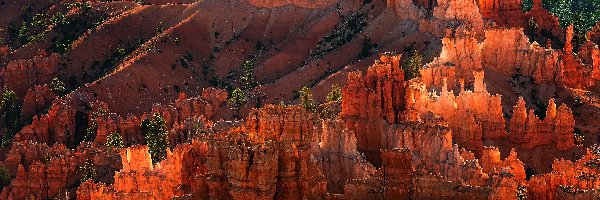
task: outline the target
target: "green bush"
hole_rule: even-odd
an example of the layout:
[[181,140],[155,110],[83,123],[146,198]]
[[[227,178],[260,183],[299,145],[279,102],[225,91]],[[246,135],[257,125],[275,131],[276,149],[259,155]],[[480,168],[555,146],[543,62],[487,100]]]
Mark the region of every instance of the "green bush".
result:
[[1,167],[0,168],[0,190],[9,185],[11,181],[10,175],[9,174],[7,170]]
[[125,146],[121,135],[115,131],[107,136],[107,140],[105,144],[107,146],[113,148],[122,148]]
[[410,55],[410,59],[404,64],[403,68],[405,72],[405,78],[406,80],[410,80],[414,78],[419,78],[421,77],[420,70],[423,66],[423,58],[420,53],[416,50],[412,50],[412,51]]
[[341,87],[336,84],[334,84],[333,86],[332,84],[331,90],[326,97],[327,102],[336,102],[342,100],[342,92]]
[[303,87],[299,92],[300,96],[300,98],[299,96],[301,102],[300,105],[307,110],[312,112],[316,111],[317,106],[316,105],[313,98],[313,94],[311,89],[307,87]]
[[235,88],[230,94],[230,96],[227,101],[228,105],[232,111],[233,110],[236,111],[237,114],[239,117],[241,108],[247,103],[247,98],[246,94],[242,89],[238,88]]
[[8,146],[15,134],[19,130],[21,126],[20,121],[21,107],[21,103],[18,98],[14,91],[5,89],[2,94],[2,98],[0,104],[0,112],[1,112],[0,116],[5,129],[3,129],[3,137],[1,142],[3,147]]
[[142,132],[145,136],[147,144],[149,148],[149,152],[152,158],[153,163],[158,163],[166,158],[166,150],[168,146],[168,142],[167,138],[168,134],[164,117],[157,113],[154,113],[151,117],[146,119],[142,121],[141,128]]

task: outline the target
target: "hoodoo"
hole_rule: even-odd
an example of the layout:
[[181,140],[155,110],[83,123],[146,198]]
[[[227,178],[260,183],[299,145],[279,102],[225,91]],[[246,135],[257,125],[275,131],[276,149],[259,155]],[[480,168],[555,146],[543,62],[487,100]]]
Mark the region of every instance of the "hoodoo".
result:
[[0,2],[0,199],[19,200],[47,199],[118,200],[173,199],[259,200],[278,199],[292,200],[419,199],[600,199],[600,94],[599,5],[597,1],[485,0],[159,0],[114,1],[20,0]]

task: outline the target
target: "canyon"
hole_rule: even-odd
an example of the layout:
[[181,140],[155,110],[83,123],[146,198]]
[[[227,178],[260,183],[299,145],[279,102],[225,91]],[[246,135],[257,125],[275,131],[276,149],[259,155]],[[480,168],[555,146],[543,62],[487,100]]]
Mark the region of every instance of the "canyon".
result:
[[[88,1],[26,1],[0,1],[0,39],[0,86],[2,90],[0,105],[0,173],[2,199],[333,199],[600,199],[600,148],[597,144],[600,138],[600,51],[594,40],[594,29],[587,34],[591,40],[578,41],[582,34],[573,25],[563,27],[540,0],[533,0],[530,10],[524,12],[521,0],[391,0],[383,1],[349,0],[272,0]],[[40,22],[39,15],[54,19]]]

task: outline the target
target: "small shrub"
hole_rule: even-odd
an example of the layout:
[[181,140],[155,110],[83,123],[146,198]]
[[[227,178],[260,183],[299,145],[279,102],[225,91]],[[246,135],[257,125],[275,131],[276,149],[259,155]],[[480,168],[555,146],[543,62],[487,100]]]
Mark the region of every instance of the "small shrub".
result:
[[115,148],[122,148],[125,146],[121,135],[115,131],[107,136],[107,142],[104,144],[108,147]]

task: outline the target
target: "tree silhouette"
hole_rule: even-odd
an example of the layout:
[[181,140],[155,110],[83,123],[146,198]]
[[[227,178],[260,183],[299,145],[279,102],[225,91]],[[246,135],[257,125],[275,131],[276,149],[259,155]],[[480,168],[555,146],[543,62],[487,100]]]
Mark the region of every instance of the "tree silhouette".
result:
[[121,135],[115,131],[107,136],[107,142],[104,144],[108,147],[115,148],[123,148],[124,146],[123,140]]
[[247,99],[246,94],[242,89],[238,88],[237,88],[232,91],[228,100],[227,101],[228,104],[231,110],[235,111],[238,117],[239,117],[241,108],[247,103]]
[[19,131],[20,125],[21,104],[15,92],[11,90],[5,89],[2,95],[2,99],[0,103],[0,107],[1,117],[4,128],[3,131],[2,146],[7,146],[10,142],[14,136],[17,131]]
[[246,90],[250,89],[256,86],[254,71],[254,65],[251,61],[247,61],[243,64],[242,71],[243,69],[243,73],[241,77],[240,75],[240,80],[242,84],[242,87]]
[[1,167],[0,168],[0,190],[9,185],[11,181],[11,180],[10,176],[8,172],[5,168]]
[[167,133],[166,123],[163,117],[159,113],[154,113],[151,117],[146,119],[142,121],[141,128],[142,131],[145,136],[147,144],[149,148],[149,152],[152,158],[153,163],[158,163],[166,158],[166,150],[168,146]]
[[57,78],[54,78],[50,84],[50,87],[53,92],[60,96],[62,96],[64,93],[66,89],[65,88],[65,84]]
[[420,70],[423,66],[423,58],[420,53],[416,50],[412,50],[410,58],[406,63],[404,67],[403,66],[405,73],[405,78],[406,80],[410,80],[414,78],[419,78],[421,77]]
[[299,91],[300,97],[300,105],[303,107],[307,110],[312,112],[316,111],[316,106],[313,99],[313,94],[311,89],[305,86]]
[[332,84],[331,90],[326,97],[327,102],[336,102],[342,100],[342,92],[341,87],[338,86],[340,85],[335,84],[333,86]]

